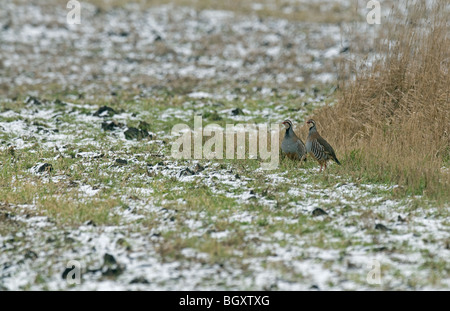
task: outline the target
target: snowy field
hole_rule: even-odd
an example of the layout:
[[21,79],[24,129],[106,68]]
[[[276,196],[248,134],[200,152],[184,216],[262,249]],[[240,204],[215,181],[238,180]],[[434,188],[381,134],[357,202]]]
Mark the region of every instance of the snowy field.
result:
[[[371,39],[376,29],[364,22],[365,0],[354,10],[350,1],[313,1],[308,5],[323,13],[320,20],[292,20],[291,15],[300,7],[296,1],[286,1],[278,14],[262,14],[270,3],[253,3],[244,14],[236,10],[164,4],[147,7],[129,4],[110,9],[82,2],[81,25],[67,25],[65,5],[52,5],[50,1],[29,2],[5,0],[0,11],[0,211],[0,290],[412,290],[448,290],[450,286],[450,237],[449,204],[439,205],[418,196],[400,196],[395,193],[399,185],[371,183],[368,179],[343,176],[342,169],[331,164],[326,174],[318,174],[319,166],[310,160],[304,165],[283,159],[276,170],[261,171],[259,159],[229,160],[176,160],[171,156],[172,126],[182,122],[193,128],[193,116],[202,116],[205,124],[215,123],[222,128],[228,123],[280,123],[288,117],[293,121],[298,134],[305,141],[307,133],[304,123],[316,108],[334,104],[338,63],[345,57],[371,57]],[[80,265],[80,284],[68,284],[67,279],[74,261]],[[367,280],[374,271],[379,278]]]

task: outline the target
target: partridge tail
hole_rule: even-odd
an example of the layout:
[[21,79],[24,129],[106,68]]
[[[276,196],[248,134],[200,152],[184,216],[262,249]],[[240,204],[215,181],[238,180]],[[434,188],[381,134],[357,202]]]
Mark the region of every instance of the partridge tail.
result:
[[334,157],[333,159],[338,165],[342,165],[341,164],[337,158],[338,157]]

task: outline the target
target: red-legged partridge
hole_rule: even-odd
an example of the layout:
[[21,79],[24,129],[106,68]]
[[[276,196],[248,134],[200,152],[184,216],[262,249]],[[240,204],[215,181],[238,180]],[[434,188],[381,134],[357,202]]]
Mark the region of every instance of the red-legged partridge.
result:
[[306,142],[306,149],[309,155],[320,163],[320,172],[322,171],[322,167],[327,167],[327,161],[331,159],[335,161],[337,164],[342,165],[337,158],[333,149],[329,143],[325,139],[321,137],[317,131],[315,121],[311,119],[306,122],[309,124],[309,133]]
[[281,146],[282,153],[288,157],[294,160],[306,161],[306,149],[305,145],[301,139],[297,137],[293,129],[293,123],[289,120],[285,120],[282,124],[286,127],[286,131]]

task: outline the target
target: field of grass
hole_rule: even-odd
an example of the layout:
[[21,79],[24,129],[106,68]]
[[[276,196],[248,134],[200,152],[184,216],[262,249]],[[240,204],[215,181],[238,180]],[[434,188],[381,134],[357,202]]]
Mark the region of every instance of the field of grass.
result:
[[[437,290],[450,289],[450,225],[448,169],[448,68],[438,66],[432,72],[426,65],[431,58],[443,65],[448,57],[448,35],[437,17],[434,31],[422,35],[439,48],[423,51],[419,45],[404,75],[412,78],[402,81],[393,70],[408,58],[407,49],[379,52],[384,61],[367,71],[347,72],[340,66],[373,50],[365,36],[381,36],[385,27],[370,28],[359,15],[349,14],[352,2],[342,1],[329,7],[326,0],[301,8],[293,1],[263,1],[256,8],[245,2],[230,1],[212,7],[205,1],[171,3],[141,2],[137,9],[122,1],[95,1],[85,7],[85,22],[77,28],[66,27],[50,7],[11,0],[5,6],[7,12],[23,18],[20,25],[13,20],[0,25],[0,68],[5,72],[0,78],[0,290]],[[174,125],[182,123],[194,128],[194,116],[201,116],[207,124],[280,123],[287,118],[293,121],[298,136],[305,140],[307,135],[305,121],[314,115],[320,133],[334,146],[342,167],[331,163],[325,173],[319,173],[319,165],[310,159],[304,164],[282,158],[276,170],[261,170],[261,159],[175,159],[171,156]],[[66,277],[74,259],[81,265],[81,284],[69,284]],[[399,106],[388,119],[379,112],[386,103]],[[378,265],[381,282],[368,282],[368,275]],[[398,143],[416,128],[424,128],[427,135],[416,134],[402,144]],[[399,100],[388,102],[389,87],[396,89]],[[399,157],[408,150],[418,155],[421,165],[415,165],[411,155]],[[368,31],[340,33],[346,26]],[[425,95],[419,95],[431,85],[436,86]],[[419,147],[426,140],[429,152]],[[351,75],[355,80],[336,79]]]

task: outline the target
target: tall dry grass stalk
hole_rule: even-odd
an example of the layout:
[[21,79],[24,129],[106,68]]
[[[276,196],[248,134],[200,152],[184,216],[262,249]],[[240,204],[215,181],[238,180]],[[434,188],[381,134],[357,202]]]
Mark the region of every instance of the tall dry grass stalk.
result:
[[379,57],[368,66],[356,68],[356,64],[342,63],[340,76],[352,74],[352,78],[346,81],[340,81],[340,90],[338,104],[320,110],[315,117],[320,124],[328,140],[336,146],[340,154],[346,154],[345,169],[354,174],[359,174],[380,181],[391,181],[401,184],[408,193],[420,194],[424,193],[433,198],[439,198],[448,203],[450,196],[450,169],[444,169],[450,167],[450,77],[449,73],[450,55],[449,20],[450,11],[447,0],[435,0],[429,8],[424,1],[406,2],[406,11],[392,11],[387,21],[383,19],[375,49]]

